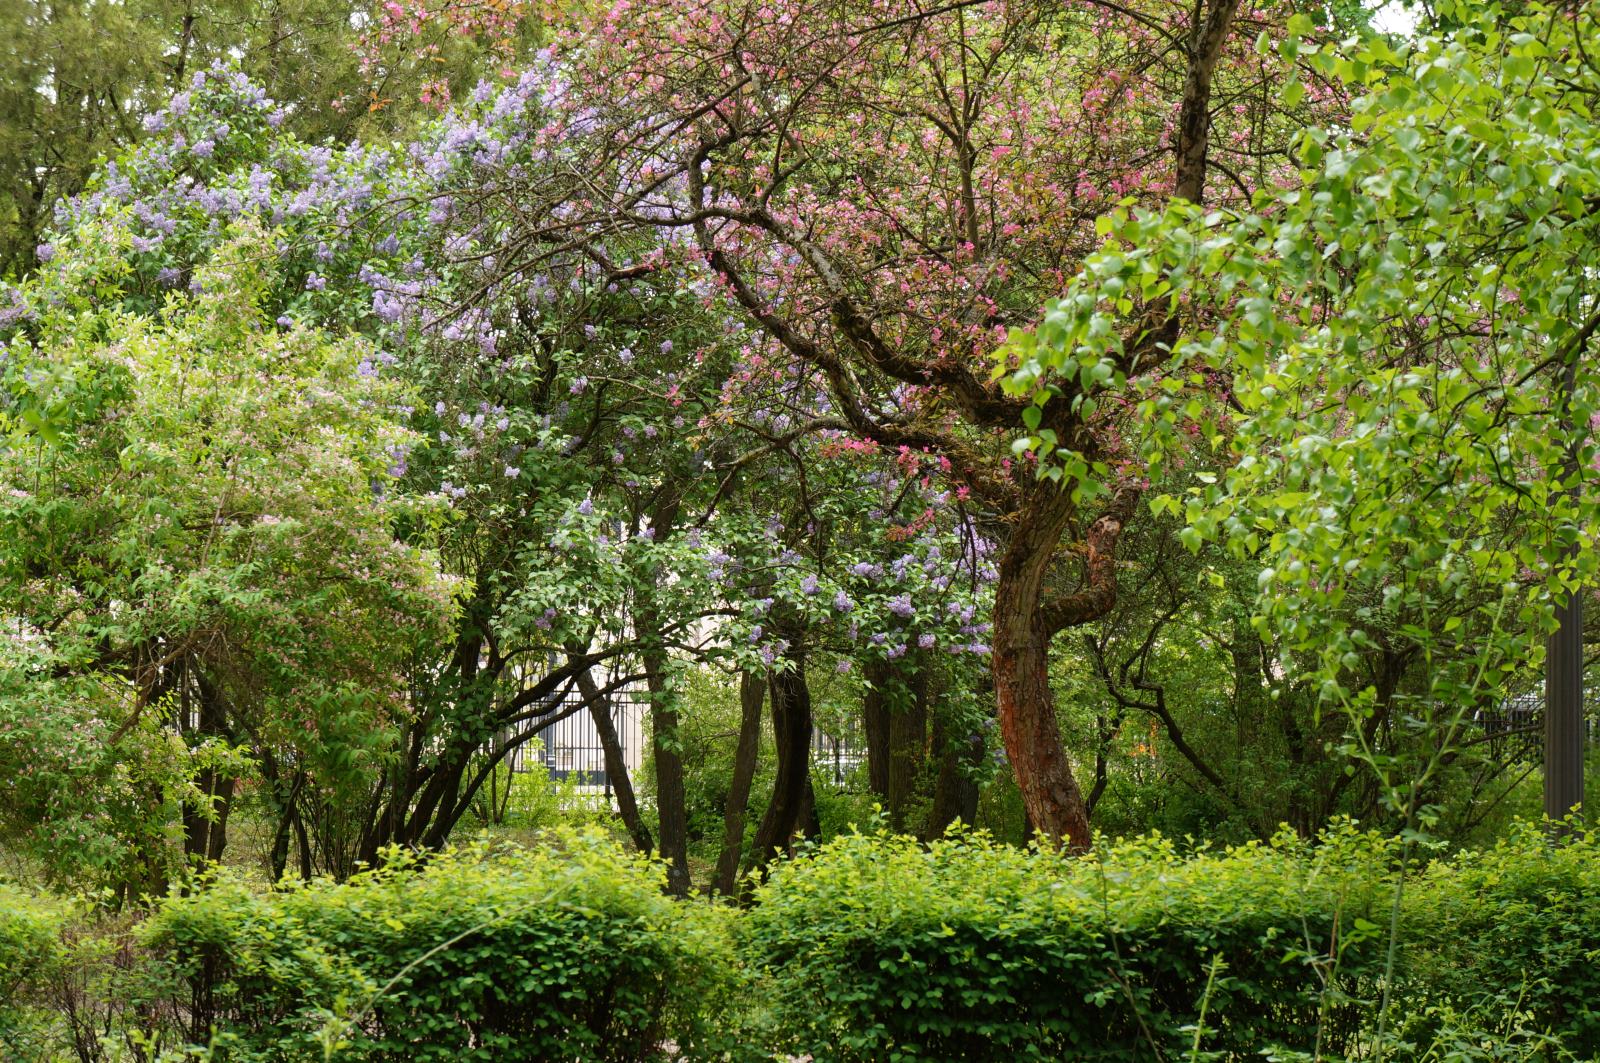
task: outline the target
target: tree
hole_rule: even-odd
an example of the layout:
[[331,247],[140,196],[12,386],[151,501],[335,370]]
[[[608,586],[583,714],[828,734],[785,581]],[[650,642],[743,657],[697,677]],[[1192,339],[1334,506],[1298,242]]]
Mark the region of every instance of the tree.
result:
[[[557,164],[500,189],[506,211],[526,219],[519,249],[592,239],[622,230],[664,230],[679,270],[708,277],[828,395],[828,407],[801,424],[939,460],[960,492],[1005,531],[994,605],[994,679],[1003,736],[1034,823],[1052,837],[1090,844],[1085,806],[1056,728],[1048,671],[1050,647],[1058,632],[1101,616],[1115,598],[1115,546],[1144,486],[1135,466],[1102,496],[1061,488],[1008,451],[1009,431],[1024,416],[1105,472],[1129,456],[1118,418],[1070,387],[1032,408],[988,382],[987,353],[1011,324],[1025,322],[1093,246],[1093,217],[1126,195],[1199,201],[1213,168],[1229,177],[1235,198],[1275,171],[1274,150],[1289,132],[1269,90],[1275,74],[1250,57],[1233,31],[1235,4],[1219,1],[1196,9],[1092,7],[1067,12],[1028,4],[959,4],[901,18],[886,18],[876,6],[796,3],[756,9],[694,4],[622,5],[555,44],[563,65],[559,116],[540,135],[562,143]],[[1155,373],[1172,328],[1164,317],[1142,330],[1137,372]],[[1212,114],[1221,114],[1224,136],[1212,137]]]
[[30,268],[58,200],[78,194],[100,160],[142,140],[174,97],[182,108],[198,85],[192,80],[218,61],[233,62],[267,94],[283,103],[280,120],[310,142],[374,139],[410,132],[456,94],[465,94],[483,76],[496,76],[532,50],[542,24],[525,5],[448,4],[402,13],[405,24],[419,15],[429,28],[421,34],[395,32],[396,4],[374,5],[358,0],[275,0],[270,4],[221,0],[133,0],[109,5],[82,0],[6,0],[0,16],[11,37],[0,61],[0,275]]
[[[1303,39],[1304,21],[1277,47],[1358,93],[1348,129],[1310,127],[1299,140],[1302,180],[1286,191],[1259,194],[1248,210],[1125,212],[1107,221],[1108,244],[1046,315],[1046,328],[1012,349],[1021,359],[1008,384],[1015,393],[1051,392],[1086,366],[1107,365],[1107,387],[1124,385],[1117,324],[1179,293],[1209,326],[1173,335],[1173,365],[1183,372],[1224,378],[1235,407],[1207,433],[1230,469],[1186,500],[1156,499],[1157,508],[1185,513],[1191,543],[1212,537],[1268,560],[1260,579],[1261,628],[1297,654],[1324,702],[1349,711],[1357,754],[1376,768],[1386,795],[1409,820],[1459,749],[1474,706],[1496,698],[1540,655],[1554,609],[1593,577],[1593,451],[1585,432],[1597,400],[1588,354],[1599,331],[1594,231],[1600,188],[1592,113],[1600,78],[1591,54],[1596,9],[1445,5],[1446,32],[1398,44],[1373,36],[1348,53]],[[1420,762],[1388,756],[1363,739],[1379,691],[1356,668],[1386,628],[1396,647],[1425,661],[1423,687],[1408,694],[1405,717],[1432,748]],[[1154,453],[1170,447],[1186,400],[1178,376],[1140,393]],[[1072,455],[1047,446],[1042,460],[1073,463]]]
[[[78,730],[101,734],[109,752],[134,753],[141,737],[156,764],[163,755],[154,724],[180,736],[190,765],[176,794],[170,781],[154,788],[160,806],[180,802],[182,849],[193,861],[220,857],[230,808],[249,766],[289,765],[299,782],[290,806],[302,817],[345,806],[382,772],[391,737],[404,715],[403,664],[449,621],[455,591],[430,554],[396,541],[391,526],[414,506],[389,491],[394,453],[412,438],[395,420],[404,392],[357,370],[369,353],[362,344],[306,329],[275,330],[260,312],[265,280],[247,252],[264,238],[257,230],[236,230],[195,273],[196,295],[171,295],[155,318],[125,314],[115,300],[130,234],[96,226],[63,236],[49,268],[21,289],[22,313],[4,350],[0,461],[0,612],[16,620],[39,662],[11,674],[44,705],[87,702]],[[137,853],[150,879],[121,885],[161,888],[168,870],[159,852]],[[132,777],[156,769],[134,759]]]

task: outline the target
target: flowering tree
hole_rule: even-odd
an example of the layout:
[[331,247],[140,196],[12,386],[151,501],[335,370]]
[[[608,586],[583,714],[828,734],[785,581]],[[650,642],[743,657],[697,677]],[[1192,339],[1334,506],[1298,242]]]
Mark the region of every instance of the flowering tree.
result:
[[[32,676],[43,704],[91,705],[72,732],[128,754],[137,735],[152,759],[126,766],[133,779],[176,757],[152,739],[161,723],[183,735],[189,769],[150,814],[181,809],[181,849],[196,861],[220,857],[236,784],[252,759],[294,765],[307,809],[349,804],[382,774],[387,742],[403,713],[402,666],[409,655],[446,630],[455,591],[430,554],[396,541],[388,530],[412,505],[371,489],[410,434],[396,421],[404,393],[356,372],[364,345],[300,328],[279,332],[260,316],[261,277],[244,252],[261,234],[241,229],[196,271],[200,295],[174,294],[156,320],[122,314],[112,298],[131,236],[97,227],[64,237],[50,268],[17,293],[30,316],[4,348],[0,379],[6,400],[0,450],[0,609],[18,620],[36,663],[7,671],[13,685]],[[167,880],[162,838],[179,824],[148,823],[119,869],[118,886],[160,889]],[[41,804],[74,806],[78,799],[63,793]]]
[[[868,656],[904,655],[908,640],[936,639],[951,651],[987,652],[969,606],[946,612],[966,551],[931,539],[958,527],[926,484],[926,459],[827,443],[833,475],[807,474],[815,455],[794,452],[813,436],[792,431],[795,410],[815,407],[821,393],[808,381],[772,373],[771,350],[747,333],[712,287],[685,291],[676,276],[653,265],[665,253],[656,239],[633,236],[556,253],[512,271],[497,252],[516,234],[516,220],[494,211],[493,189],[533,169],[545,149],[536,131],[551,68],[544,66],[500,92],[487,86],[405,149],[311,148],[283,130],[279,107],[237,72],[208,70],[151,123],[160,135],[109,166],[86,195],[62,210],[62,227],[128,224],[120,298],[127,309],[148,314],[174,291],[205,291],[196,269],[239,218],[274,226],[260,301],[278,328],[354,328],[375,342],[355,371],[365,380],[405,379],[419,397],[405,414],[416,435],[391,445],[388,490],[423,496],[432,517],[402,527],[408,539],[433,545],[469,586],[456,636],[415,673],[401,747],[349,857],[369,858],[384,841],[439,845],[499,763],[552,720],[563,689],[603,663],[612,679],[583,695],[596,705],[618,686],[642,678],[651,693],[660,846],[687,887],[680,798],[675,798],[675,672],[685,661],[715,659],[779,676],[788,701],[802,696],[806,650],[859,630]],[[849,552],[796,549],[821,519],[858,528],[903,513],[904,528]],[[798,506],[774,515],[769,496],[739,486],[770,474],[796,485]],[[805,783],[810,716],[797,713],[786,777]],[[785,800],[766,834],[781,840],[792,830],[796,800]],[[949,569],[917,620],[909,601]],[[27,328],[29,307],[17,303],[10,320]],[[650,836],[630,813],[635,838]]]
[[[1035,826],[1080,847],[1090,843],[1086,809],[1058,734],[1048,676],[1049,645],[1059,630],[1103,616],[1116,594],[1114,549],[1146,482],[1124,438],[1131,408],[1090,399],[1087,386],[1114,373],[1159,374],[1181,308],[1174,306],[1143,323],[1122,364],[1089,367],[1082,383],[1031,405],[990,384],[986,353],[1069,277],[1097,240],[1093,219],[1125,197],[1202,199],[1213,171],[1235,199],[1277,172],[1288,130],[1271,89],[1275,74],[1241,39],[1271,25],[1258,11],[1236,24],[1238,5],[1227,0],[1197,6],[1045,8],[1023,3],[960,3],[904,17],[870,3],[818,6],[799,1],[772,6],[619,3],[557,43],[563,79],[550,93],[557,115],[539,132],[552,164],[493,188],[527,232],[506,258],[625,230],[663,231],[661,261],[711,281],[827,398],[796,425],[936,462],[960,502],[986,511],[1005,539],[995,586],[993,673],[1005,743]],[[1011,454],[1009,428],[1020,420],[1079,457],[1068,473]],[[1324,103],[1320,88],[1302,106]]]

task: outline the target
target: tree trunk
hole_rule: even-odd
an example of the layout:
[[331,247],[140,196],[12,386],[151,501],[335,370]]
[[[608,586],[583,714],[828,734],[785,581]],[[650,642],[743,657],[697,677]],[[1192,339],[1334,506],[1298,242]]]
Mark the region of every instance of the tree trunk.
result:
[[[649,693],[658,818],[659,853],[668,863],[668,891],[675,896],[687,896],[691,885],[687,862],[687,809],[676,700],[667,671],[669,664],[664,653],[656,648],[649,648],[641,655]],[[654,614],[647,609],[640,611],[641,620],[653,628]]]
[[577,683],[581,695],[588,703],[588,708],[602,746],[606,774],[616,798],[619,814],[635,846],[642,852],[648,853],[654,848],[649,831],[641,816],[627,770],[625,757],[612,715],[612,703],[610,697],[602,696],[590,670],[578,672]]
[[[225,846],[227,821],[233,802],[235,779],[212,768],[206,768],[194,780],[204,806],[184,806],[182,813],[185,854],[192,867],[220,860]],[[192,733],[197,740],[193,745],[216,738],[229,739],[228,714],[220,690],[200,674],[197,668],[184,665],[184,712],[187,712],[190,681],[197,701],[196,725]]]
[[751,787],[758,762],[761,714],[766,695],[766,682],[760,674],[748,671],[741,673],[740,693],[741,703],[741,721],[733,768],[733,774],[725,808],[723,843],[711,886],[712,893],[730,897],[734,895]]
[[886,808],[889,802],[890,778],[890,709],[891,691],[887,688],[894,676],[891,664],[880,659],[873,659],[864,667],[864,676],[867,683],[863,698],[864,732],[866,744],[869,789]]
[[1091,846],[1091,836],[1086,805],[1061,740],[1048,672],[1051,632],[1043,610],[1043,580],[1073,511],[1069,494],[1055,485],[1039,484],[1019,513],[1010,544],[1000,563],[993,609],[995,637],[992,662],[1001,732],[1032,829],[1082,852]]
[[935,785],[932,807],[922,833],[922,840],[929,841],[942,837],[952,824],[959,820],[970,828],[975,823],[979,794],[975,774],[982,762],[984,747],[982,736],[976,733],[964,736],[950,736],[946,725],[936,719],[933,730],[932,746],[940,755],[938,776]]
[[787,851],[789,856],[795,856],[797,843],[803,840],[821,838],[821,828],[819,812],[817,805],[814,784],[808,772],[801,800],[800,811],[796,818],[796,829],[788,840]]
[[792,648],[785,656],[791,667],[771,673],[769,687],[777,753],[776,774],[773,795],[757,831],[751,856],[751,868],[762,873],[793,834],[799,822],[809,777],[809,759],[812,723],[809,690],[806,682],[803,653]]

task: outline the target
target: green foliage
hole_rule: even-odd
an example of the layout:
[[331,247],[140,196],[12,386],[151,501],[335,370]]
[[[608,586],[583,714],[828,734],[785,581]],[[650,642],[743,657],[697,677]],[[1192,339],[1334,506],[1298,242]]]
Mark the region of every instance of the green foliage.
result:
[[148,884],[160,878],[179,848],[172,831],[184,802],[194,800],[193,777],[205,766],[232,759],[230,750],[213,745],[191,749],[164,727],[160,712],[145,713],[124,727],[121,721],[125,708],[116,681],[101,677],[49,676],[50,657],[1,638],[12,658],[0,664],[0,837],[15,855],[26,858],[49,879],[64,882],[99,880]]
[[[678,701],[678,733],[684,772],[686,831],[691,854],[710,863],[716,861],[722,842],[727,801],[734,770],[734,749],[741,720],[737,680],[711,668],[694,668],[683,673]],[[769,724],[762,731],[755,774],[745,820],[745,837],[752,837],[773,783],[774,749]],[[655,756],[653,747],[647,747],[638,775],[638,794],[648,813],[655,811]]]
[[[1310,23],[1296,19],[1278,49],[1355,96],[1349,128],[1307,128],[1298,144],[1302,174],[1287,188],[1261,192],[1247,210],[1205,212],[1184,202],[1159,215],[1122,209],[1099,219],[1106,242],[1033,334],[1018,334],[1007,353],[1018,362],[997,372],[1013,392],[1042,398],[1115,364],[1141,336],[1140,315],[1184,300],[1184,330],[1138,396],[1147,458],[1159,470],[1198,452],[1229,467],[1224,476],[1204,475],[1184,499],[1155,498],[1153,508],[1185,516],[1184,543],[1220,540],[1238,555],[1260,559],[1261,626],[1304,656],[1324,698],[1366,715],[1356,663],[1382,641],[1431,657],[1432,703],[1460,703],[1479,677],[1494,683],[1541,651],[1552,602],[1593,571],[1593,552],[1568,550],[1593,535],[1592,492],[1568,493],[1594,474],[1587,427],[1600,393],[1586,351],[1598,326],[1594,197],[1600,193],[1600,155],[1593,112],[1600,80],[1581,43],[1596,33],[1596,8],[1444,4],[1452,30],[1397,46],[1380,36],[1340,46],[1299,39]],[[1082,458],[1047,446],[1046,464],[1077,480]],[[1088,385],[1096,392],[1122,383],[1120,373]],[[1224,382],[1229,405],[1213,401]]]
[[[236,230],[197,275],[198,293],[169,296],[157,318],[129,315],[110,298],[122,273],[116,250],[127,234],[101,230],[100,242],[66,243],[53,271],[24,287],[37,315],[29,334],[12,336],[0,355],[0,612],[15,620],[0,676],[0,717],[13,723],[0,738],[0,763],[12,768],[0,828],[33,848],[49,848],[50,870],[130,873],[144,889],[165,881],[160,855],[180,804],[193,812],[189,826],[214,815],[213,800],[258,759],[292,762],[315,785],[306,800],[346,806],[386,760],[403,691],[399,671],[416,647],[443,632],[457,585],[440,575],[434,557],[395,539],[393,524],[420,508],[389,491],[395,461],[416,438],[396,424],[405,393],[372,375],[366,346],[306,328],[277,332],[262,317],[265,270],[254,248],[270,237],[247,227]],[[211,779],[209,795],[189,787],[200,774]]]
[[35,1058],[46,1038],[47,1018],[38,1000],[38,989],[65,959],[60,935],[71,908],[61,901],[39,896],[0,881],[0,1053],[7,1058]]
[[534,765],[529,770],[513,772],[502,764],[493,771],[474,800],[471,815],[474,822],[485,828],[505,828],[515,836],[534,835],[557,828],[608,828],[616,826],[616,816],[603,793],[588,792],[576,776],[554,779],[542,766]]
[[846,836],[824,846],[815,859],[786,865],[758,892],[757,906],[742,925],[741,948],[770,984],[775,1018],[790,1050],[832,1059],[943,1059],[1015,1053],[1026,1058],[1145,1058],[1183,1043],[1207,993],[1209,963],[1220,957],[1222,972],[1210,989],[1206,1046],[1251,1051],[1270,1044],[1312,1045],[1325,1020],[1336,1027],[1350,1007],[1346,993],[1367,986],[1383,954],[1376,924],[1393,884],[1386,869],[1393,849],[1372,837],[1341,828],[1314,847],[1291,837],[1183,858],[1172,843],[1156,837],[1112,846],[1095,859],[1004,847],[975,835],[922,846],[901,837]]
[[323,879],[270,891],[223,874],[186,896],[165,900],[132,938],[125,918],[86,922],[90,910],[0,885],[0,1041],[12,1059],[56,1059],[67,1036],[124,1036],[229,1060],[651,1059],[675,1043],[687,1059],[752,1059],[809,1052],[818,1061],[986,1058],[1371,1060],[1467,1061],[1595,1059],[1600,1037],[1592,1006],[1600,944],[1600,835],[1581,834],[1558,846],[1534,825],[1519,827],[1500,846],[1410,871],[1402,884],[1388,1018],[1379,1020],[1401,843],[1342,824],[1312,843],[1284,834],[1269,843],[1187,853],[1159,835],[1117,844],[1089,857],[1007,847],[972,833],[922,846],[903,836],[845,834],[776,869],[748,912],[663,896],[664,865],[624,853],[597,834],[551,832],[538,850],[479,844],[426,859],[405,855],[340,885]]
[[664,1037],[690,1049],[702,1035],[705,1014],[727,994],[731,957],[720,911],[674,903],[663,895],[663,866],[625,854],[599,836],[565,832],[543,850],[492,850],[480,845],[419,861],[395,853],[391,864],[339,884],[321,879],[264,895],[227,876],[190,896],[168,901],[151,920],[148,939],[187,977],[196,1005],[193,1034],[202,1043],[218,1031],[218,1058],[297,1060],[336,1048],[340,1059],[468,1060],[653,1059]]
[[[1549,844],[1537,824],[1520,823],[1494,848],[1464,853],[1428,869],[1417,883],[1408,885],[1404,919],[1408,946],[1405,956],[1408,977],[1422,981],[1440,998],[1474,1005],[1501,994],[1538,1019],[1538,1027],[1555,1033],[1565,1047],[1584,1059],[1600,1055],[1600,1017],[1594,1007],[1600,979],[1600,836],[1591,831],[1559,846]],[[1413,1025],[1428,1026],[1425,1015]]]

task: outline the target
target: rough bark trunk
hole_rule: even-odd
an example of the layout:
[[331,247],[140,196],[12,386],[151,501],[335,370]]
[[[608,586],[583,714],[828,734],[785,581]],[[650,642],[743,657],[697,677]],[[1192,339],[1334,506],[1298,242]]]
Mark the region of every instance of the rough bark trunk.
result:
[[711,886],[712,893],[730,897],[734,895],[739,864],[742,853],[745,823],[752,782],[758,763],[761,715],[766,693],[766,680],[758,673],[746,671],[741,676],[740,692],[741,704],[741,719],[730,787],[725,808],[723,842]]
[[777,753],[777,770],[772,799],[758,828],[752,849],[750,869],[763,873],[770,862],[787,843],[798,825],[809,778],[809,759],[812,723],[809,690],[806,682],[803,654],[793,649],[785,655],[790,667],[772,673],[768,682]]
[[603,696],[589,669],[578,673],[577,684],[581,695],[588,703],[589,711],[601,743],[606,773],[617,802],[619,814],[635,846],[642,852],[651,852],[653,845],[650,833],[642,818],[627,770],[625,757],[612,715],[612,703],[609,697]]
[[889,663],[881,660],[872,660],[865,666],[864,675],[867,683],[863,700],[863,719],[867,756],[869,789],[886,807],[889,801],[890,773],[890,692],[887,688],[894,674]]
[[1000,563],[994,602],[994,640],[992,663],[1001,732],[1031,826],[1051,839],[1066,841],[1073,849],[1086,850],[1091,842],[1087,808],[1062,743],[1048,673],[1051,630],[1045,621],[1043,603],[1044,579],[1073,510],[1069,495],[1053,485],[1040,485],[1019,514],[1010,543]]

